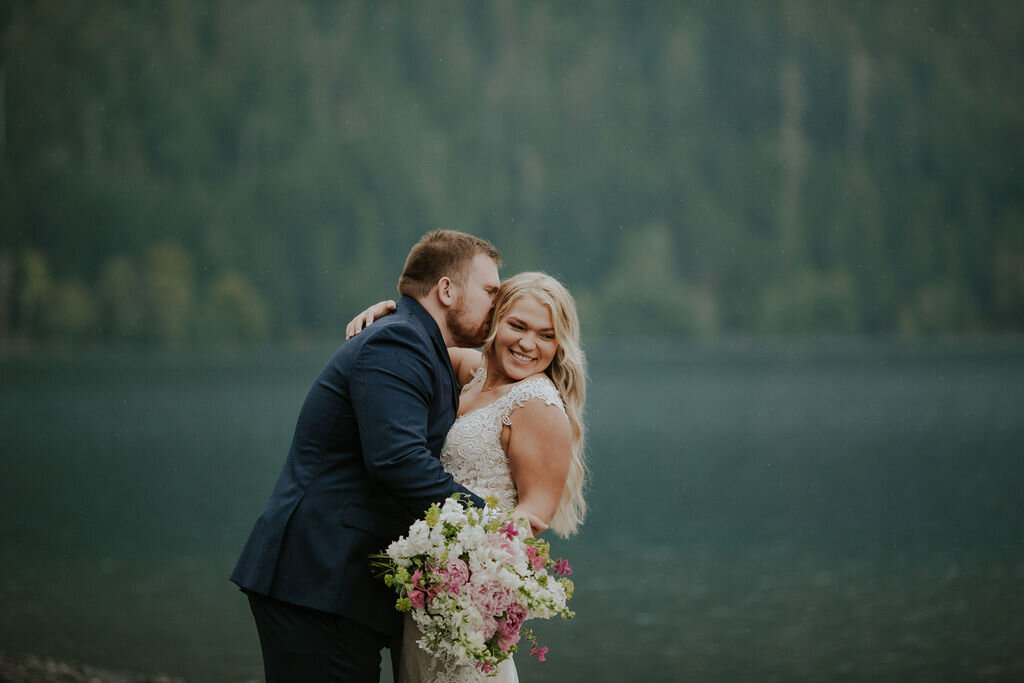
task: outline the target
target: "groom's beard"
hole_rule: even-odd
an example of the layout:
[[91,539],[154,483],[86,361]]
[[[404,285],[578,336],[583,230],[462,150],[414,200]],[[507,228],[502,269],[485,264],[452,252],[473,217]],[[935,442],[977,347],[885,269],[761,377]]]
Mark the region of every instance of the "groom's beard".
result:
[[457,303],[446,312],[446,323],[454,346],[462,348],[477,348],[482,346],[488,335],[490,327],[489,323],[491,316],[489,311],[478,326],[474,326],[472,321],[467,319],[468,315],[464,306],[464,302],[460,296]]

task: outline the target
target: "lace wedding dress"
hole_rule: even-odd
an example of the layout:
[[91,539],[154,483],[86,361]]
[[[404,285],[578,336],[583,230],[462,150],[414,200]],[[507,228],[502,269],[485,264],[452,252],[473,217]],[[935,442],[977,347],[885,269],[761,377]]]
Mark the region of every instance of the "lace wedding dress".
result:
[[[510,413],[530,400],[539,399],[550,405],[556,405],[565,411],[557,390],[546,376],[538,376],[516,383],[507,393],[491,403],[464,414],[455,421],[446,438],[440,458],[444,467],[455,480],[483,498],[492,495],[496,496],[502,509],[513,510],[518,502],[517,490],[511,475],[508,457],[502,448],[500,440],[504,425],[510,425]],[[502,663],[496,676],[487,676],[472,667],[432,656],[415,643],[421,635],[413,619],[407,614],[404,621],[403,644],[399,658],[397,683],[466,683],[489,681],[500,683],[513,683],[518,681],[515,665],[511,658]],[[462,391],[485,378],[485,368],[480,368]]]

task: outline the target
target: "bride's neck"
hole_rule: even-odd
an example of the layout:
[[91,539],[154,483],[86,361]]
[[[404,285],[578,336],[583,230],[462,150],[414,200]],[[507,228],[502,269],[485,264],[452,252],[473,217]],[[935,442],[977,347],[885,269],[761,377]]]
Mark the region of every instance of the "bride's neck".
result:
[[481,392],[489,392],[511,384],[515,381],[503,375],[497,368],[492,358],[485,356],[484,360],[485,362],[486,373],[481,388]]

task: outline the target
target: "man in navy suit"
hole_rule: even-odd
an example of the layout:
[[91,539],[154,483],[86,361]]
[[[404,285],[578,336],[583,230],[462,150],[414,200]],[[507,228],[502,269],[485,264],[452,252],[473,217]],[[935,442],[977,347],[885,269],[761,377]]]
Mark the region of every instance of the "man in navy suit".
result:
[[459,389],[447,351],[447,346],[477,347],[487,334],[493,301],[499,287],[500,253],[487,241],[455,231],[434,231],[424,236],[410,251],[399,284],[398,309],[340,347],[316,379],[301,409],[290,451],[275,487],[244,548],[230,579],[248,595],[261,643],[267,681],[308,683],[318,681],[379,681],[381,648],[390,646],[401,630],[393,591],[371,575],[368,558],[399,537],[430,505],[458,492],[482,507],[483,501],[455,482],[438,460],[446,434],[455,420]]

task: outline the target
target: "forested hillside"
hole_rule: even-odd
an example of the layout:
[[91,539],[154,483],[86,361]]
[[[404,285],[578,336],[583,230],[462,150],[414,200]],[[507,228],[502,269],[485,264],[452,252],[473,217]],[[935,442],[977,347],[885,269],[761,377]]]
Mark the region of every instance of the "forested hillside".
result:
[[335,337],[355,310],[391,295],[405,254],[421,233],[438,226],[465,230],[492,239],[507,257],[503,273],[539,269],[560,276],[579,298],[587,334],[967,334],[1024,330],[1024,10],[1017,3],[907,2],[631,2],[167,0],[158,1],[8,0],[0,10],[0,340],[27,345],[48,341],[186,343]]

